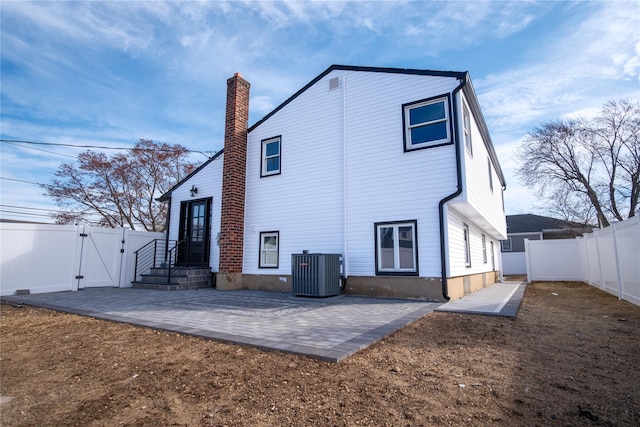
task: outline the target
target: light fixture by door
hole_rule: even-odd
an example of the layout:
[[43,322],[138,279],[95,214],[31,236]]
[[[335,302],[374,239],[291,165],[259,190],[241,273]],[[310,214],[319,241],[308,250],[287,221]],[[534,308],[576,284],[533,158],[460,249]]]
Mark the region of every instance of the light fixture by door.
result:
[[194,185],[193,184],[190,190],[191,197],[193,197],[197,194],[198,190],[196,186]]

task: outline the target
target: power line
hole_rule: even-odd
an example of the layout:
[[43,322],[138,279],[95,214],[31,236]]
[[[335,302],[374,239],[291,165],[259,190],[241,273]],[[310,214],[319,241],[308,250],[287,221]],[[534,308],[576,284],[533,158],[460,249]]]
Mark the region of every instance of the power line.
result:
[[23,146],[17,143],[11,141],[3,140],[2,142],[8,143],[12,145],[37,151],[63,156],[76,159],[78,157],[70,155],[61,153],[59,153],[55,152],[27,146]]
[[[63,143],[38,142],[32,141],[20,140],[0,139],[0,142],[19,144],[45,145],[54,146],[60,146],[78,148],[92,148],[96,149],[119,150],[132,150],[138,148],[132,147],[115,147],[109,146],[87,145],[79,145]],[[184,149],[188,152],[193,153],[198,153],[203,155],[208,158],[212,157],[203,152],[196,150]],[[154,149],[138,149],[145,151],[157,151]],[[172,151],[167,149],[157,149],[157,150],[162,151]]]
[[9,178],[4,177],[0,177],[0,179],[5,180],[13,181],[31,184],[41,186],[43,186],[47,184],[45,184],[34,182],[24,180]]
[[47,217],[51,218],[53,214],[44,214],[27,212],[23,212],[10,210],[0,209],[0,213],[8,213],[24,215],[29,216]]
[[65,211],[57,209],[52,209],[38,208],[32,207],[20,206],[14,205],[0,204],[0,208],[4,207],[11,208],[26,209],[31,210],[35,210],[51,212],[65,212]]

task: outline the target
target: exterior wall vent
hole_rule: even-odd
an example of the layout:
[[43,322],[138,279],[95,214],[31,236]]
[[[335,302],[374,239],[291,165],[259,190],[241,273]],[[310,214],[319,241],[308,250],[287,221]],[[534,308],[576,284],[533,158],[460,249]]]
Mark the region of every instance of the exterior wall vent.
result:
[[334,77],[329,80],[329,89],[330,91],[335,90],[340,88],[340,77]]
[[337,295],[340,293],[341,271],[341,254],[304,254],[292,254],[292,292],[294,295],[303,296],[324,297]]

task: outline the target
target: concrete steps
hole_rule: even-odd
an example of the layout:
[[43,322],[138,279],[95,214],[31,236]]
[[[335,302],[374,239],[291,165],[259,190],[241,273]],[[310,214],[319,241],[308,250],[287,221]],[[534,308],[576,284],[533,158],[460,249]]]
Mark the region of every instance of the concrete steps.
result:
[[171,269],[171,280],[169,280],[169,268],[151,268],[149,274],[141,274],[141,280],[132,282],[133,288],[140,289],[169,290],[179,290],[203,288],[209,288],[213,286],[213,275],[210,268],[186,267],[176,267]]

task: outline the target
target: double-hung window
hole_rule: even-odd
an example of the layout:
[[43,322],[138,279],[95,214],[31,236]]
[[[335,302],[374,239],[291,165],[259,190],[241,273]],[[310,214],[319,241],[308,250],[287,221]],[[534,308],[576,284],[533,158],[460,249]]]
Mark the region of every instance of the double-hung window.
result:
[[260,253],[259,268],[278,268],[279,254],[279,231],[273,231],[269,232],[260,232]]
[[403,117],[405,141],[405,151],[442,145],[447,144],[451,142],[449,113],[449,104],[448,97],[441,97],[433,99],[403,105]]
[[470,235],[469,226],[466,224],[463,225],[464,231],[464,238],[465,260],[465,266],[467,267],[471,267],[471,260],[470,239]]
[[463,107],[463,134],[465,146],[467,149],[470,155],[474,155],[473,154],[471,135],[471,127],[470,114],[465,104]]
[[416,220],[410,221],[387,223],[375,223],[376,243],[376,274],[401,275],[418,275],[417,256]]
[[262,139],[261,156],[261,177],[280,174],[281,170],[281,137],[279,136],[263,140]]
[[486,265],[487,261],[487,252],[486,241],[486,237],[483,233],[482,235],[482,243],[483,257],[483,261]]
[[488,167],[488,173],[490,190],[493,192],[493,179],[492,166],[491,159],[489,158],[487,159]]

